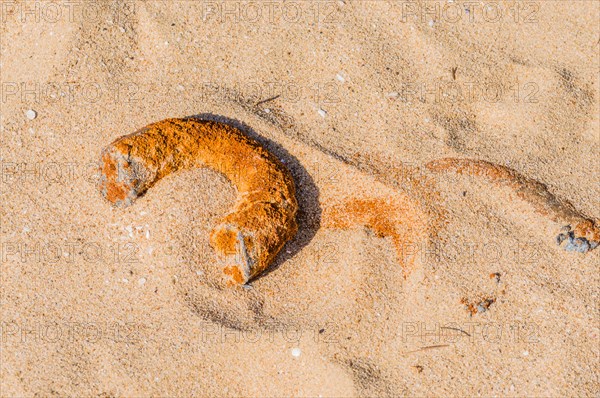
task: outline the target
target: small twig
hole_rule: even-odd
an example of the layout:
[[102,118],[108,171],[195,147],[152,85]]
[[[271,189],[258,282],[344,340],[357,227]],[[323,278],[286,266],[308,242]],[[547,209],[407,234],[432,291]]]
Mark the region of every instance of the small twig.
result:
[[456,80],[456,74],[458,67],[455,67],[451,68],[451,69],[453,80]]
[[445,329],[459,331],[468,336],[471,337],[471,335],[467,332],[459,328],[449,327],[440,327],[440,329]]
[[447,344],[443,344],[441,345],[436,345],[421,347],[420,349],[412,351],[406,352],[406,354],[408,354],[423,351],[430,349],[446,347],[451,346]]
[[280,97],[281,95],[279,95],[279,94],[275,96],[258,102],[254,105],[257,106],[258,106],[267,102],[272,101]]

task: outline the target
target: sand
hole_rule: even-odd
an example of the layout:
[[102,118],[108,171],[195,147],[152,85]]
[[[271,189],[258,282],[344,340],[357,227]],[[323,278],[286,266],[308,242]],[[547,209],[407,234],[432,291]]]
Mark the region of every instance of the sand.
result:
[[[599,396],[599,249],[583,253],[565,251],[554,242],[561,226],[538,213],[511,190],[468,175],[434,175],[423,166],[442,157],[479,159],[506,166],[545,184],[551,192],[591,218],[600,218],[599,99],[600,3],[593,1],[470,2],[336,1],[215,2],[171,1],[60,2],[0,2],[1,159],[0,388],[1,397],[42,396],[154,397],[221,396]],[[236,191],[224,176],[210,169],[190,169],[167,176],[128,209],[113,208],[96,189],[101,149],[117,138],[164,118],[194,116],[231,122],[257,138],[291,170],[297,188],[299,231],[268,272],[244,287],[225,288],[218,284],[209,232],[234,203]]]

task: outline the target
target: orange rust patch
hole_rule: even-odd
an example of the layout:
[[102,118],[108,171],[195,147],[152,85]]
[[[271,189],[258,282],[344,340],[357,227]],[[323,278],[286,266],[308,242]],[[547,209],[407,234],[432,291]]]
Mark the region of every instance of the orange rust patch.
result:
[[114,183],[107,183],[106,190],[106,197],[110,202],[114,203],[118,201],[123,200],[125,199],[127,195],[127,191],[122,185],[118,185]]
[[232,231],[225,231],[221,230],[213,234],[212,239],[212,246],[219,249],[222,253],[228,255],[237,253],[237,234]]
[[426,166],[430,171],[437,172],[450,171],[452,170],[459,174],[486,178],[498,184],[506,184],[515,187],[519,186],[519,180],[520,176],[513,170],[505,166],[495,164],[482,160],[470,159],[445,158],[429,162]]
[[389,218],[395,211],[390,204],[381,199],[356,199],[344,203],[343,206],[331,207],[325,222],[328,227],[346,229],[359,223],[371,229],[380,237],[395,236],[395,230],[394,225]]
[[102,173],[103,174],[105,175],[107,179],[115,179],[117,176],[117,167],[112,157],[108,154],[104,154],[103,158],[103,162]]
[[[242,273],[238,266],[225,266],[223,270],[224,274],[230,276],[232,281],[238,284],[243,284],[244,282],[243,274]],[[232,283],[228,283],[228,285],[232,285]]]
[[254,241],[252,237],[250,236],[246,236],[242,239],[244,239],[244,243],[245,249],[247,253],[253,253],[254,251]]
[[[364,226],[370,229],[379,237],[390,237],[395,247],[399,263],[403,268],[405,279],[410,272],[405,263],[404,249],[406,244],[412,242],[411,237],[405,235],[410,234],[418,235],[422,228],[423,220],[419,220],[419,214],[415,214],[415,209],[411,209],[401,202],[393,202],[380,198],[372,199],[351,199],[340,205],[325,208],[322,217],[322,225],[326,227],[347,230],[357,226]],[[400,232],[398,226],[405,223],[407,228]]]
[[102,172],[106,178],[106,181],[104,183],[106,190],[106,199],[113,203],[114,203],[120,200],[124,200],[127,196],[127,193],[130,188],[125,185],[126,184],[116,182],[117,175],[117,166],[112,157],[108,154],[103,155],[103,161]]
[[579,223],[575,226],[574,231],[575,235],[578,236],[584,237],[591,241],[596,242],[600,241],[600,229],[595,225],[593,221],[589,220],[586,220]]

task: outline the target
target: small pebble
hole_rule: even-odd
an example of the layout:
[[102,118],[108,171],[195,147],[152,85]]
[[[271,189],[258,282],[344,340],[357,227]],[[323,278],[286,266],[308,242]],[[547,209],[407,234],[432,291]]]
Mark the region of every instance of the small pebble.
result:
[[341,82],[342,83],[346,82],[345,81],[345,79],[341,74],[337,74],[336,76],[337,80]]
[[142,278],[144,277],[140,278],[138,281],[138,284],[141,286],[145,284],[146,280],[146,278]]
[[297,357],[299,357],[301,354],[301,350],[298,348],[293,348],[291,352],[292,356]]
[[564,245],[564,250],[569,251],[573,251],[577,252],[584,253],[596,247],[598,245],[594,245],[595,241],[591,244],[586,238],[575,238],[573,230],[569,232],[559,234],[556,238],[556,242],[559,246],[564,241],[568,239],[567,245]]
[[326,118],[324,117],[328,114],[327,113],[325,110],[321,109],[319,109],[318,112],[321,117]]
[[25,114],[28,119],[30,120],[34,120],[37,116],[37,112],[34,110],[30,109],[28,110],[27,110]]
[[590,246],[586,238],[578,238],[572,239],[570,238],[568,243],[565,247],[565,250],[569,251],[573,251],[583,253],[585,253],[590,250]]

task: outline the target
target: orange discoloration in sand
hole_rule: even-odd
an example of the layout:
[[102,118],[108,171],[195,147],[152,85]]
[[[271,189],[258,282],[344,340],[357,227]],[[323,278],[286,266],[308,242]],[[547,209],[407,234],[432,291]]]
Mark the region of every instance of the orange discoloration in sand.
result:
[[485,178],[498,186],[505,186],[511,188],[519,198],[530,204],[538,214],[548,217],[552,221],[565,225],[573,225],[573,231],[576,237],[585,238],[591,243],[600,244],[600,228],[596,222],[580,213],[570,202],[560,199],[550,192],[545,184],[530,178],[526,177],[514,170],[504,166],[491,163],[483,160],[446,158],[430,162],[426,165],[430,171],[439,172],[454,171],[455,173]]
[[366,227],[373,231],[378,237],[391,239],[396,251],[398,260],[403,269],[404,277],[407,277],[412,269],[412,264],[406,264],[408,260],[405,255],[406,246],[413,244],[424,237],[426,230],[426,220],[423,213],[413,204],[405,199],[391,198],[367,198],[365,199],[350,199],[340,204],[324,208],[322,216],[322,226],[329,228],[334,228],[346,230],[361,226]]
[[395,231],[395,227],[390,218],[395,210],[391,205],[382,199],[356,199],[347,202],[342,206],[330,208],[330,210],[327,214],[326,221],[328,227],[346,229],[352,227],[358,223],[371,229],[380,237],[396,237]]

